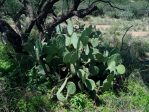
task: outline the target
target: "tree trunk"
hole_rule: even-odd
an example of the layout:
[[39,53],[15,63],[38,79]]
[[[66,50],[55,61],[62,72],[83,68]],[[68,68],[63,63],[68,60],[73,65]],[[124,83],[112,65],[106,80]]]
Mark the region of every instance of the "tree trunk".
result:
[[22,40],[20,35],[16,33],[10,25],[4,21],[0,19],[0,31],[1,33],[5,33],[7,39],[9,43],[13,46],[14,50],[18,53],[21,53],[23,48],[22,47]]

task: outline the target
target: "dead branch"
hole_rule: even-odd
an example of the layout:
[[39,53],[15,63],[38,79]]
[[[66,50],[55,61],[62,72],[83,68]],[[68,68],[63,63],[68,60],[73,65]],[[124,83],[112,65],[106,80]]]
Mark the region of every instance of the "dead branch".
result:
[[92,5],[98,3],[98,2],[102,2],[107,4],[111,7],[119,10],[125,11],[125,10],[121,8],[114,5],[111,1],[112,0],[97,0],[93,2],[92,1]]
[[125,37],[127,33],[130,29],[131,28],[134,26],[132,24],[131,26],[127,28],[122,38],[121,46],[120,51],[122,50],[124,43],[124,37]]

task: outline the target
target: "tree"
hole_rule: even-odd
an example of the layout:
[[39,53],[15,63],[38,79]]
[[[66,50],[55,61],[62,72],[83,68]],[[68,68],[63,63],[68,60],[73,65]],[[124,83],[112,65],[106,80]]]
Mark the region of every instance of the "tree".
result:
[[[49,35],[46,37],[50,38],[56,26],[64,22],[68,19],[74,16],[76,16],[80,18],[82,18],[89,14],[98,9],[97,4],[98,3],[104,3],[108,4],[112,7],[117,8],[111,2],[111,0],[1,0],[0,3],[0,11],[2,12],[0,15],[0,32],[5,34],[6,37],[9,42],[13,47],[15,51],[19,53],[23,52],[23,44],[28,41],[29,36],[33,28],[36,27],[40,35],[39,39],[40,38],[45,38],[45,34]],[[10,24],[6,21],[6,17],[10,18],[13,20],[16,30],[13,29]],[[52,17],[51,22],[45,25],[45,21],[50,17]],[[61,9],[59,10],[60,14],[55,14],[55,13],[57,9]],[[83,8],[79,7],[83,4],[87,8]],[[59,6],[61,5],[62,7]]]

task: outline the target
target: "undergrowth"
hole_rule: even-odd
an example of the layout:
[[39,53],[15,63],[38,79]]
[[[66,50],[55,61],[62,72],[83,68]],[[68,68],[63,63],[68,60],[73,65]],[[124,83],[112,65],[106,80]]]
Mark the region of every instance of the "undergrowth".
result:
[[[33,52],[33,56],[26,61],[19,62],[19,55],[15,56],[16,67],[10,74],[10,71],[14,61],[10,60],[7,54],[7,48],[1,44],[0,49],[0,61],[0,67],[1,71],[5,71],[5,76],[0,76],[0,112],[12,110],[18,112],[62,112],[60,111],[67,112],[121,112],[125,111],[148,112],[149,110],[149,91],[144,83],[138,70],[133,72],[133,65],[131,70],[127,69],[126,73],[132,72],[127,79],[124,83],[124,85],[127,85],[125,91],[121,90],[118,95],[112,89],[113,81],[115,78],[110,81],[110,86],[107,80],[107,77],[103,79],[104,81],[98,83],[93,77],[82,77],[90,72],[90,75],[100,75],[97,73],[101,71],[98,70],[98,61],[103,62],[99,65],[106,65],[105,69],[106,73],[117,75],[124,74],[125,71],[123,66],[117,67],[113,61],[115,62],[118,57],[119,60],[119,54],[114,55],[116,51],[108,52],[104,48],[103,53],[98,51],[98,46],[96,49],[94,48],[98,45],[98,35],[95,33],[101,33],[92,31],[91,36],[96,36],[90,39],[90,41],[81,40],[82,44],[84,42],[85,44],[79,51],[82,63],[76,67],[74,63],[79,60],[76,57],[71,57],[72,60],[67,60],[69,59],[67,55],[74,55],[78,45],[74,40],[81,36],[77,34],[72,38],[69,34],[71,40],[71,37],[73,41],[66,46],[62,44],[63,40],[54,40],[46,46],[45,45],[47,44],[36,41],[34,46],[32,45],[32,41],[26,46],[26,50],[29,50],[32,55]],[[43,67],[37,64],[41,64],[41,62],[36,63],[39,59],[40,52],[43,53],[42,48],[46,48],[49,57],[46,58],[49,64],[49,69],[53,70],[50,75],[51,77],[45,77],[46,73],[45,74]],[[97,50],[94,55],[90,57],[96,62],[95,64],[90,62],[89,52],[93,49]],[[72,77],[76,76],[77,78],[67,83],[67,76],[73,73]],[[57,47],[53,54],[52,57],[49,51],[50,45]],[[76,79],[82,80],[82,84],[84,88],[78,89],[78,84]],[[30,62],[31,59],[35,64],[32,69],[28,64],[26,67],[26,62]],[[70,73],[66,76],[58,76],[60,72],[65,72]],[[95,94],[100,101],[98,106],[95,98],[93,98]],[[67,50],[66,54],[56,51],[57,50]],[[32,52],[30,47],[34,48],[36,46],[39,51],[38,52],[33,50],[32,48]],[[90,26],[84,34],[82,33],[84,35],[90,31],[92,27]],[[137,49],[137,51],[143,53],[142,51],[143,47]],[[88,67],[92,64],[96,67],[92,69]],[[125,65],[126,60],[131,58],[123,58],[124,64]],[[122,64],[121,57],[120,59],[118,64]],[[106,49],[110,50],[110,46],[106,46]],[[60,64],[55,62],[60,60],[61,59]],[[54,81],[52,85],[51,82],[50,78]],[[22,56],[24,60],[28,58]],[[65,49],[60,49],[61,47],[65,47]],[[80,70],[76,71],[79,67],[80,65]],[[58,35],[64,37],[66,35]],[[16,77],[20,76],[16,81]],[[58,44],[53,42],[58,41]],[[61,53],[60,56],[56,53]],[[101,61],[101,56],[104,60]],[[104,64],[109,62],[109,65]],[[110,72],[106,70],[109,68]],[[103,89],[105,85],[106,90]],[[56,69],[53,67],[59,67]],[[84,67],[81,66],[83,63]],[[68,32],[73,32],[69,30]],[[83,49],[85,51],[80,51]],[[34,58],[36,56],[37,60]],[[61,63],[64,61],[66,63]],[[73,48],[73,52],[71,51]],[[59,64],[59,66],[55,65]],[[12,83],[14,84],[12,87]],[[98,85],[101,83],[102,85]],[[74,61],[75,58],[77,59]],[[87,79],[91,78],[93,79]]]

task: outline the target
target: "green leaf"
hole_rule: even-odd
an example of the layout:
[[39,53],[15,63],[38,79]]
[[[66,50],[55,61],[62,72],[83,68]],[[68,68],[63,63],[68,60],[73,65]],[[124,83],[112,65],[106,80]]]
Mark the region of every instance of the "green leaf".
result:
[[56,28],[56,32],[57,34],[61,34],[62,33],[61,29],[61,25],[58,25]]
[[71,53],[67,52],[65,54],[64,52],[63,62],[66,63],[70,63],[70,61]]
[[76,33],[73,33],[71,37],[71,43],[76,50],[77,48],[78,42],[78,38]]
[[88,45],[90,35],[92,31],[92,26],[90,26],[84,30],[81,35],[80,39],[82,42],[85,47],[87,43]]
[[93,50],[93,53],[92,54],[94,55],[101,52],[98,51],[100,50],[96,48],[91,49]]
[[61,86],[57,93],[61,93],[62,91],[65,87],[67,83],[68,79],[69,78],[65,78],[65,80],[63,84]]
[[107,77],[108,82],[110,82],[111,83],[114,79],[114,75],[113,74],[109,74]]
[[72,52],[70,58],[69,56],[70,60],[70,63],[74,64],[78,59],[78,55],[77,52]]
[[39,60],[41,59],[39,59],[42,54],[42,47],[43,49],[41,41],[39,39],[35,41],[35,47],[36,59]]
[[92,64],[89,68],[90,73],[93,75],[98,75],[99,73],[99,68],[96,66],[92,66]]
[[67,29],[69,35],[72,35],[73,31],[73,25],[71,20],[68,20],[68,24]]
[[125,66],[121,64],[117,66],[116,69],[118,74],[124,74],[125,72]]
[[56,47],[57,46],[51,45],[50,46],[46,46],[44,47],[44,51],[42,51],[46,54],[47,54],[46,60],[49,64],[51,61],[58,51]]
[[57,48],[53,45],[49,45],[51,46],[46,46],[44,47],[44,51],[42,51],[46,54],[48,55],[46,56],[52,56],[56,54],[57,52]]
[[65,36],[63,35],[58,35],[58,37],[56,39],[56,47],[59,49],[65,49]]
[[85,86],[90,90],[94,90],[96,86],[95,82],[91,79],[86,79],[85,82]]
[[109,90],[111,87],[111,83],[109,83],[106,79],[103,83],[103,85],[102,90],[105,91]]
[[104,51],[103,55],[104,57],[108,57],[109,55],[109,51],[105,50],[107,51]]
[[73,64],[78,60],[78,56],[77,52],[71,52],[71,53],[67,51],[67,52],[64,53],[63,60],[64,63],[69,63]]
[[24,51],[26,51],[30,53],[34,58],[36,58],[35,49],[34,51],[34,46],[33,42],[29,41],[26,43],[25,43],[24,47]]
[[79,69],[77,73],[78,77],[81,79],[83,80],[81,81],[85,81],[86,77],[85,79],[85,72],[81,69]]
[[43,49],[41,40],[38,39],[37,41],[36,39],[35,46],[38,50],[38,51],[41,55],[42,51],[42,47]]
[[89,47],[90,46],[86,45],[85,52],[86,55],[88,55],[90,51]]
[[108,56],[108,60],[107,63],[111,63],[113,61],[117,62],[116,63],[116,65],[122,63],[122,60],[120,54],[116,53],[117,54],[114,54],[109,57]]
[[114,72],[115,75],[116,73],[116,63],[117,62],[113,61],[109,63],[108,64],[108,68],[106,69],[110,70],[110,74],[112,72]]
[[91,41],[91,43],[93,47],[97,47],[99,44],[99,39],[97,38],[92,38]]
[[68,10],[69,6],[69,4],[70,0],[63,0],[62,11],[63,12],[67,10]]
[[46,74],[42,66],[40,65],[37,67],[35,68],[38,69],[38,74],[45,75]]
[[71,38],[66,36],[65,41],[65,46],[70,46],[71,42]]
[[78,43],[78,47],[77,50],[82,51],[82,50],[84,47],[81,41],[79,39]]
[[78,82],[78,86],[81,91],[85,90],[84,89],[84,86],[81,80],[79,81]]
[[67,100],[62,93],[57,93],[56,95],[58,100],[63,102]]
[[104,54],[98,53],[94,55],[96,61],[97,60],[99,62],[104,62],[105,61],[105,57],[102,55]]
[[72,82],[68,82],[67,85],[67,93],[72,95],[73,94],[76,92],[76,85]]
[[74,64],[70,64],[70,70],[72,74],[76,74],[76,70]]
[[109,90],[111,88],[114,77],[113,73],[112,75],[111,73],[110,76],[109,74],[105,80],[104,79],[102,90],[105,91]]
[[62,84],[60,88],[56,94],[56,95],[58,99],[58,100],[63,101],[67,100],[66,99],[62,93],[61,93],[65,87],[67,83],[68,79],[69,78],[65,78],[65,80],[63,84]]
[[85,78],[87,79],[90,74],[89,69],[90,68],[88,68],[84,66],[83,65],[83,70],[85,73]]

